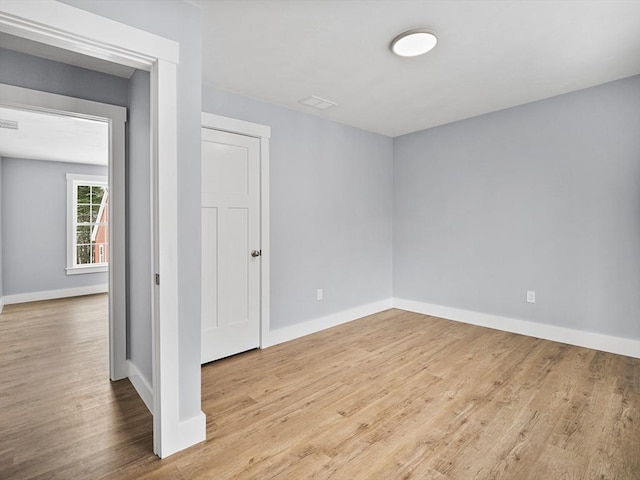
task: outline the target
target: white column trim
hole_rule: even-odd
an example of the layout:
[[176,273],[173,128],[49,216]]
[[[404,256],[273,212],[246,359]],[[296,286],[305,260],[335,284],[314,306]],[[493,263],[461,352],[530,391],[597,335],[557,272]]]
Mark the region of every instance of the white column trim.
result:
[[179,376],[178,271],[177,210],[177,122],[175,114],[177,107],[176,91],[177,87],[176,64],[159,60],[153,65],[151,80],[151,95],[152,103],[151,122],[153,126],[152,142],[152,170],[155,174],[151,186],[153,202],[152,237],[158,240],[152,243],[154,263],[151,278],[159,274],[159,285],[154,283],[153,293],[154,301],[153,355],[154,431],[163,431],[162,438],[154,436],[155,449],[164,458],[167,453],[180,451]]

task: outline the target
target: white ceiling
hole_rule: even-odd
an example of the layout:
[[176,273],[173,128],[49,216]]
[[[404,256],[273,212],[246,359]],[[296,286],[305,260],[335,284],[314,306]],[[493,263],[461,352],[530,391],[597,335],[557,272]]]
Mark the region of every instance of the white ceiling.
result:
[[19,121],[19,130],[0,128],[0,157],[42,160],[101,165],[108,165],[109,139],[108,123],[75,117],[55,115],[47,113],[0,107],[0,119]]
[[[640,0],[260,0],[188,0],[203,10],[203,81],[218,88],[390,136],[396,136],[622,78],[640,73]],[[0,155],[7,156],[106,164],[105,150],[90,152],[99,145],[98,128],[90,127],[86,120],[20,112],[24,129],[20,134],[0,129]],[[25,53],[128,78],[132,69],[1,33],[0,46]],[[390,53],[389,42],[400,32],[425,26],[439,37],[437,48],[420,58],[399,58]],[[337,106],[321,111],[297,102],[312,95],[336,102]],[[37,125],[44,130],[21,142],[27,149],[18,152],[12,137],[27,138]],[[78,126],[83,133],[69,133]]]
[[[390,136],[396,136],[611,81],[640,73],[640,0],[493,0],[304,0],[189,0],[202,9],[204,14],[203,81],[218,88]],[[399,58],[390,53],[389,43],[400,32],[425,26],[439,37],[438,47],[426,55],[414,58]],[[321,111],[296,103],[310,94],[336,102],[337,106]]]

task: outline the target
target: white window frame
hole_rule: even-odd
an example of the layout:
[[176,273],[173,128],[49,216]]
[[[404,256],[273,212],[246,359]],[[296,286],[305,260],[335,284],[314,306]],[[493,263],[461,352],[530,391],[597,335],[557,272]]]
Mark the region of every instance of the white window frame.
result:
[[108,263],[103,264],[77,265],[75,261],[76,255],[76,247],[77,239],[76,235],[77,219],[77,187],[81,185],[102,186],[108,188],[108,176],[103,176],[76,174],[66,174],[67,188],[67,257],[66,274],[70,275],[108,272]]

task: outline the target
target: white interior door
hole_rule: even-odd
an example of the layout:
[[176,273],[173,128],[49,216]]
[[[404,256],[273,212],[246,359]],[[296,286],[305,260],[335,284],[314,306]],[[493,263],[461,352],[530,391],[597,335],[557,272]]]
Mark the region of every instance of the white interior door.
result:
[[258,347],[260,343],[260,269],[261,265],[260,234],[260,139],[252,137],[203,128],[202,133],[202,202],[201,207],[202,229],[202,346],[201,362],[205,363]]

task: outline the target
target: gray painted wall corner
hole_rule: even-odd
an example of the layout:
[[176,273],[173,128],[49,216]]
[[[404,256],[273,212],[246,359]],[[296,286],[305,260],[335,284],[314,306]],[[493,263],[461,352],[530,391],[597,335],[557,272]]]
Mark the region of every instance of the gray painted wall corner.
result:
[[[614,82],[396,138],[395,146],[394,223],[394,297],[633,339],[640,339],[640,120],[640,75]],[[526,290],[538,292],[535,305],[525,301]]]

